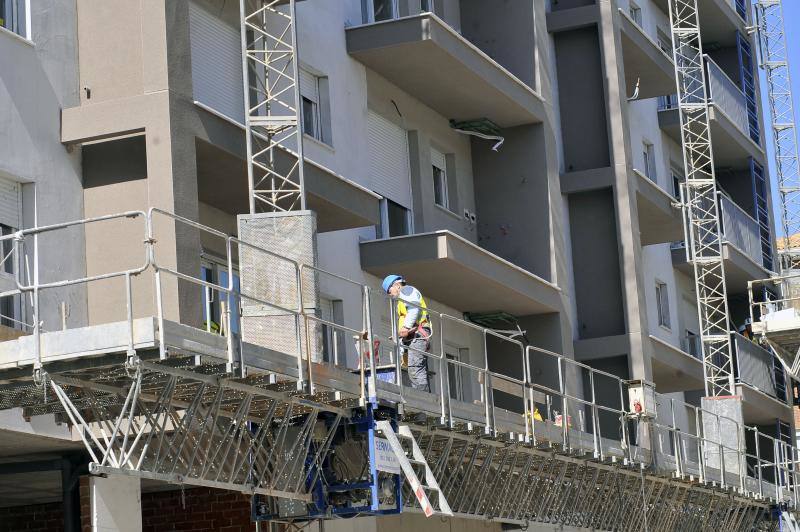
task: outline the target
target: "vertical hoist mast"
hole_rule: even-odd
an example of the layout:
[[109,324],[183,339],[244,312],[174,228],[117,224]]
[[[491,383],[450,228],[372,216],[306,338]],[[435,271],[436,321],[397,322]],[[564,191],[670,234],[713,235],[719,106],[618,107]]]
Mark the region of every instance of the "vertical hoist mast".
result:
[[298,79],[297,41],[295,0],[240,0],[240,8],[246,133],[250,213],[305,210],[305,195],[303,173],[303,150],[300,126],[300,99]]
[[669,7],[682,142],[682,149],[686,174],[684,189],[684,222],[687,226],[687,247],[694,270],[702,348],[706,395],[711,397],[733,395],[735,390],[733,357],[729,333],[728,307],[713,155],[712,149],[704,61],[696,0],[669,0]]
[[798,153],[787,45],[785,34],[781,0],[756,0],[754,4],[755,12],[755,29],[758,34],[760,65],[765,70],[774,147],[774,154],[781,206],[781,220],[785,244],[779,252],[781,273],[788,273],[792,270],[800,269],[800,242],[792,241],[790,237],[800,233],[800,170],[798,166]]

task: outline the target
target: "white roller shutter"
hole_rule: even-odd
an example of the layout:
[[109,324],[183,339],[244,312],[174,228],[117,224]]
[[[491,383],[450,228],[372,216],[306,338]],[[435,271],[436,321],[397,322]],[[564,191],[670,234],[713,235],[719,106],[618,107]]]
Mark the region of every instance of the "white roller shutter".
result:
[[433,148],[431,148],[431,159],[432,165],[440,169],[444,172],[446,172],[446,159],[444,154]]
[[303,69],[299,69],[299,83],[301,95],[309,99],[318,104],[319,104],[319,92],[317,80],[317,77]]
[[409,172],[408,143],[406,131],[392,122],[369,110],[368,117],[368,131],[370,156],[370,171],[374,190],[380,194],[405,207],[411,209],[412,205]]
[[195,4],[190,1],[189,12],[193,92],[195,100],[212,108],[222,114],[244,124],[244,105],[240,32]]
[[20,187],[19,183],[6,179],[0,177],[0,223],[16,229],[21,228],[20,211]]

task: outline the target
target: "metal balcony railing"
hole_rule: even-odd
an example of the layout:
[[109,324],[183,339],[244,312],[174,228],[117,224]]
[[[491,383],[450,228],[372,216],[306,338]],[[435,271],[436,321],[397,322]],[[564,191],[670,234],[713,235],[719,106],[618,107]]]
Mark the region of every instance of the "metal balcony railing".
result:
[[720,220],[722,232],[725,239],[747,255],[751,259],[760,266],[763,266],[763,259],[759,227],[757,222],[727,196],[720,192]]
[[729,118],[745,136],[749,137],[749,127],[746,96],[736,83],[729,78],[725,73],[707,54],[705,60],[707,68],[709,99],[712,104]]
[[773,354],[754,342],[737,333],[731,332],[731,340],[735,347],[737,370],[737,379],[741,382],[759,390],[784,402],[786,401],[786,388],[781,389],[776,381],[776,368]]

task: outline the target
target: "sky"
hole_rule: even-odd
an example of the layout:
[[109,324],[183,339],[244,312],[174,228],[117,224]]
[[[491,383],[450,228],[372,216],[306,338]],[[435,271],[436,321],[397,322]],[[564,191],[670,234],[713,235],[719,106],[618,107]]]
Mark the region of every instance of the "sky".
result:
[[[800,70],[800,0],[782,0],[785,29],[785,33],[789,50],[789,57],[790,73],[792,84],[795,120],[800,125]],[[777,175],[774,162],[774,151],[772,147],[772,134],[770,126],[770,120],[765,78],[762,71],[760,75],[762,82],[762,100],[765,123],[765,130],[768,153],[768,163],[770,172],[776,231],[778,237],[783,236],[780,199],[778,192]]]

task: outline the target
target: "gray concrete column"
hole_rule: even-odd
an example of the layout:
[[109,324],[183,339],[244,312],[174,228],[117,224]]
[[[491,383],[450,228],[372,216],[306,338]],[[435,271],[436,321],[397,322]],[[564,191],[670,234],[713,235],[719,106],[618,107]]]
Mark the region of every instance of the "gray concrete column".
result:
[[140,478],[121,475],[115,475],[108,477],[90,476],[90,494],[91,524],[93,532],[134,532],[142,530],[141,500]]

